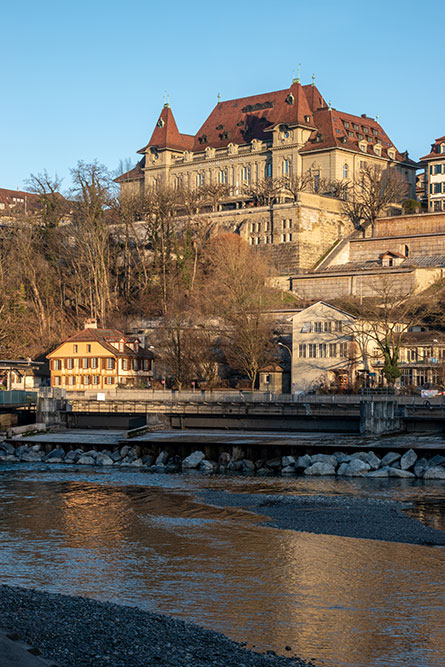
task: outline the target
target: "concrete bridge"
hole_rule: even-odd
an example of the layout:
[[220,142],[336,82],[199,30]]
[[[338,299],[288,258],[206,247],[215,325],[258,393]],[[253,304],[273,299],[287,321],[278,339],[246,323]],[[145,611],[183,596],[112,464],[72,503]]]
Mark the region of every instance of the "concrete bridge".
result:
[[436,431],[440,431],[445,424],[445,412],[443,404],[426,406],[423,401],[416,403],[413,399],[390,396],[331,395],[323,396],[296,396],[253,393],[221,392],[210,394],[198,392],[193,393],[136,391],[127,390],[110,395],[84,395],[52,396],[47,393],[39,398],[38,411],[38,421],[49,423],[58,422],[72,428],[134,428],[147,424],[160,424],[175,428],[191,428],[281,431],[293,431],[355,433],[375,435],[398,432],[408,429],[430,430],[433,424]]

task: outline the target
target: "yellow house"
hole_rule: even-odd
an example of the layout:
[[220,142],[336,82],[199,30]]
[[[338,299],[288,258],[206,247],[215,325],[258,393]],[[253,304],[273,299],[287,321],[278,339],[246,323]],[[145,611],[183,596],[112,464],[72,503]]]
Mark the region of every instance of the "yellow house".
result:
[[50,360],[51,387],[62,387],[69,391],[104,391],[116,389],[117,386],[148,386],[153,375],[153,355],[151,351],[143,347],[137,337],[129,336],[117,330],[111,329],[97,329],[95,323],[88,322],[84,330],[67,339],[46,357]]

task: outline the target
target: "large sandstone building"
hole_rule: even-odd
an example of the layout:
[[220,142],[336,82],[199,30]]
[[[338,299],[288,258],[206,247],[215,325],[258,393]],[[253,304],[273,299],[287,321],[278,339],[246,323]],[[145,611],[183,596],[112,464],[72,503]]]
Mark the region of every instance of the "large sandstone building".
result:
[[[365,165],[378,164],[384,169],[391,167],[401,170],[408,182],[414,197],[416,164],[398,150],[378,122],[364,114],[358,116],[336,110],[327,103],[315,85],[301,85],[299,79],[294,79],[290,87],[286,89],[218,103],[195,135],[180,134],[169,104],[164,105],[149,142],[138,151],[142,156],[136,167],[118,178],[123,193],[143,194],[149,190],[165,187],[193,190],[208,185],[228,186],[230,193],[211,210],[200,214],[211,216],[215,231],[234,231],[267,252],[281,275],[311,271],[323,255],[329,252],[333,245],[353,231],[352,225],[343,215],[339,200],[323,191],[323,183],[330,181],[355,181]],[[304,174],[310,177],[310,192],[298,192],[291,198],[284,190],[271,206],[255,206],[245,191],[266,179],[297,178]]]

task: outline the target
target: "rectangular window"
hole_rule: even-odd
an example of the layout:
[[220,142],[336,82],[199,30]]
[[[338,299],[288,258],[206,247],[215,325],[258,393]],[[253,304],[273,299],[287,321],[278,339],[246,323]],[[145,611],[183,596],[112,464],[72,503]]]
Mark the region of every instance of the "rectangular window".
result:
[[315,358],[317,355],[317,348],[316,344],[309,344],[308,347],[308,356],[311,358]]
[[115,366],[114,363],[114,359],[112,358],[107,358],[106,362],[106,366],[107,370],[113,370]]
[[326,332],[330,333],[332,328],[332,322],[328,321],[325,321],[324,324],[324,332]]
[[90,385],[91,383],[91,379],[89,375],[85,375],[87,376],[84,376],[84,385]]
[[322,322],[315,322],[314,325],[314,332],[319,333],[323,332],[322,331]]
[[318,352],[319,352],[318,356],[321,358],[325,358],[327,355],[327,345],[324,343],[320,344],[319,343],[319,348]]
[[100,382],[100,377],[97,375],[93,375],[93,385],[98,385]]
[[76,353],[78,352],[78,346],[79,345],[75,344],[73,346],[73,352]]
[[54,370],[60,370],[61,368],[61,360],[56,359],[55,361],[54,359],[53,366]]
[[347,343],[340,343],[340,357],[347,357]]
[[299,347],[299,357],[301,358],[305,358],[306,356],[306,344],[300,344]]
[[333,357],[333,358],[337,356],[337,346],[335,343],[331,343],[330,345],[329,343],[329,357]]
[[136,371],[138,370],[138,361],[137,359],[133,359],[132,366],[133,370]]
[[149,363],[147,359],[144,359],[143,362],[143,368],[144,370],[148,370],[149,368]]
[[434,183],[434,194],[436,194],[441,193],[442,189],[442,184],[440,183]]
[[114,384],[114,377],[107,377],[105,378],[105,382],[107,385],[111,385]]
[[60,376],[56,376],[54,379],[54,385],[56,386],[60,386],[61,382],[61,378]]
[[122,370],[128,370],[128,361],[127,359],[123,359],[122,362]]
[[442,172],[442,166],[441,164],[437,164],[435,165],[434,166],[434,174],[441,174]]
[[311,322],[304,322],[301,329],[301,333],[310,333],[311,331]]
[[67,360],[67,368],[71,370],[74,366],[73,360],[74,359],[70,358],[68,359]]
[[91,351],[91,344],[87,344],[87,352],[90,353]]
[[88,362],[89,362],[88,358],[83,358],[82,363],[82,368],[84,369],[88,369],[89,365]]
[[98,367],[98,358],[92,358],[91,361],[91,368],[93,369],[97,369]]
[[343,322],[340,320],[336,320],[335,325],[335,331],[338,332],[342,332],[343,330]]
[[75,380],[74,376],[69,376],[68,379],[68,383],[71,387],[72,385],[73,387]]

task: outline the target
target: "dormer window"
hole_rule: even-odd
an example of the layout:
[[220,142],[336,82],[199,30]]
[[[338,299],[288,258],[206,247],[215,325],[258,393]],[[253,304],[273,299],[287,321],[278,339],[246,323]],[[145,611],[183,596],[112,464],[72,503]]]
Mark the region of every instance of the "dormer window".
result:
[[391,149],[391,150],[388,151],[389,158],[393,160],[395,159],[395,151]]
[[350,125],[351,124],[347,121],[344,121],[344,127],[347,129],[349,129]]
[[286,99],[287,104],[291,105],[294,104],[295,99],[292,93],[289,93],[289,94]]
[[378,130],[374,128],[373,127],[372,132],[374,136],[378,136]]
[[359,147],[362,152],[366,152],[367,150],[367,144],[364,142],[363,142],[359,144]]
[[375,146],[374,149],[375,155],[377,156],[381,156],[381,148],[379,146]]
[[306,123],[310,123],[311,119],[310,115],[306,115],[305,114],[304,119]]
[[164,127],[165,123],[163,119],[161,118],[160,117],[157,123],[157,127],[161,128]]
[[440,148],[440,152],[443,154],[445,154],[445,143],[443,144],[441,144]]
[[364,126],[362,126],[363,132],[364,134],[368,134],[369,132],[368,128]]
[[357,131],[359,130],[359,126],[357,124],[353,123],[353,128],[356,132]]

